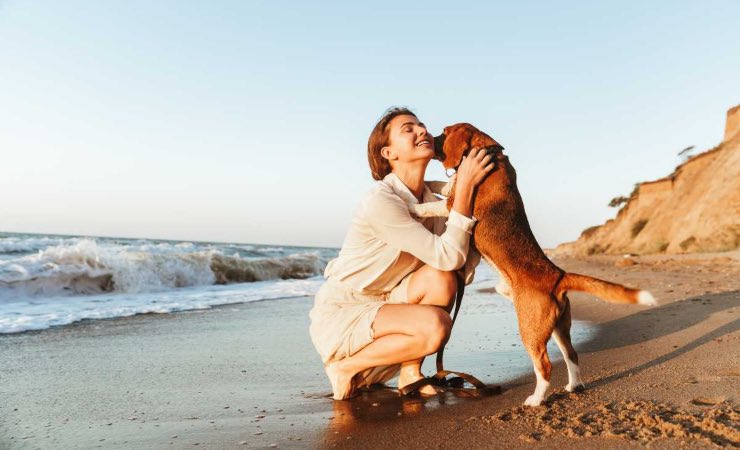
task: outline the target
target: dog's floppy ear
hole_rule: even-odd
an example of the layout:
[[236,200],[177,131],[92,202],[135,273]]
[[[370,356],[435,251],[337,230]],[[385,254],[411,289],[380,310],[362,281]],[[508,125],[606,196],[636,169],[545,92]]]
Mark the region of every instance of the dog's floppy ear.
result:
[[457,168],[462,161],[462,157],[470,150],[471,140],[473,136],[473,132],[471,128],[468,124],[457,124],[445,128],[444,135],[446,136],[442,150],[444,154],[443,166],[447,169],[452,168]]
[[499,148],[503,151],[503,147],[496,141],[488,135],[481,131],[476,129],[471,139],[471,148],[487,148],[491,149],[495,148]]

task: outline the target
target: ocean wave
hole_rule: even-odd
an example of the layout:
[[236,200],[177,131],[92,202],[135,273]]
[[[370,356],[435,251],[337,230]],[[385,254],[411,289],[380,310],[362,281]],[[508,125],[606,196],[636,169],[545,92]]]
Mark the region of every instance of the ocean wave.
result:
[[173,290],[159,293],[146,293],[107,295],[94,295],[70,297],[59,302],[59,298],[23,299],[10,302],[0,302],[0,334],[45,329],[54,326],[60,326],[84,320],[114,318],[150,313],[169,313],[183,311],[205,309],[220,305],[315,295],[324,279],[315,277],[307,280],[283,280],[238,284],[203,286]]
[[35,254],[0,261],[0,298],[22,296],[92,295],[109,292],[131,293],[164,291],[175,288],[279,279],[302,279],[321,274],[327,261],[316,252],[307,252],[285,256],[244,259],[236,255],[226,256],[212,247],[207,248],[189,243],[143,243],[136,245],[98,244],[94,239],[78,239],[73,242],[63,242],[59,245],[53,245]]
[[211,260],[211,268],[215,275],[217,283],[222,284],[236,282],[250,282],[274,279],[302,279],[321,274],[326,264],[317,253],[307,252],[308,253],[295,254],[277,258],[243,259],[236,257],[230,257],[219,254],[214,254]]
[[73,244],[79,241],[79,238],[65,238],[43,237],[2,237],[0,240],[0,255],[6,254],[10,255],[24,253],[32,253],[52,246],[56,246],[68,244]]

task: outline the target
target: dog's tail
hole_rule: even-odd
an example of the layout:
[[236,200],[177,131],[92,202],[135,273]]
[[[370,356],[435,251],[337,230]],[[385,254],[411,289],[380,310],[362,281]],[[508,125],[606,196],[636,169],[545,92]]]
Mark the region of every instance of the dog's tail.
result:
[[557,294],[559,298],[563,292],[571,290],[585,292],[610,302],[617,303],[638,304],[643,305],[654,306],[658,304],[653,296],[649,291],[629,288],[619,284],[613,283],[588,276],[574,273],[566,273],[559,285]]

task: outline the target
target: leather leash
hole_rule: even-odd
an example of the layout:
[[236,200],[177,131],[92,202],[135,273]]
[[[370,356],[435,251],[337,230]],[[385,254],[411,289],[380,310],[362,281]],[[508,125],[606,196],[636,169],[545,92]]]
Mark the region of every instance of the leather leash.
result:
[[[500,392],[500,387],[491,388],[472,375],[462,372],[444,370],[443,357],[445,347],[450,338],[448,336],[448,340],[442,345],[437,353],[436,362],[437,373],[434,376],[420,379],[399,389],[399,391],[402,395],[406,395],[423,386],[427,385],[431,385],[443,387],[460,388],[464,387],[464,382],[468,382],[478,390],[492,390]],[[465,288],[465,281],[460,273],[456,271],[457,281],[457,290],[455,300],[454,312],[452,318],[451,331],[454,326],[456,320],[460,309]],[[493,155],[497,151],[502,151],[504,148],[501,144],[484,148],[489,155]],[[457,375],[450,379],[446,379],[446,375]],[[450,177],[446,169],[445,174]]]
[[[477,389],[487,388],[487,386],[475,377],[464,372],[450,371],[444,369],[443,360],[444,349],[449,339],[438,350],[436,361],[437,373],[433,376],[439,381],[441,386],[462,387],[463,382],[453,378],[447,381],[446,376],[451,374],[455,375],[462,380],[466,381],[471,384]],[[461,306],[465,288],[465,281],[458,271],[457,274],[457,290],[451,328],[453,329]]]
[[[469,383],[477,389],[488,389],[488,386],[472,375],[463,372],[444,370],[443,357],[445,346],[449,340],[449,336],[437,353],[436,362],[437,373],[434,376],[420,379],[403,387],[399,391],[402,395],[406,395],[423,386],[429,384],[435,386],[457,388],[462,388],[465,382]],[[451,328],[453,328],[460,309],[465,288],[465,282],[459,272],[457,272],[457,289]],[[446,376],[451,374],[456,376],[448,380]]]

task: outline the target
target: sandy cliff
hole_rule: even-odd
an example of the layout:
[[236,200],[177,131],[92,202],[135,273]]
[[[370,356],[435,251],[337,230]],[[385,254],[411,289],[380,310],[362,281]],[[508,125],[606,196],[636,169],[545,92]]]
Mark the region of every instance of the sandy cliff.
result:
[[728,110],[724,141],[717,147],[695,156],[678,166],[672,174],[658,180],[638,184],[629,199],[614,218],[602,225],[586,229],[577,240],[557,246],[556,255],[578,255],[636,253],[680,253],[734,250],[740,246],[740,105]]

